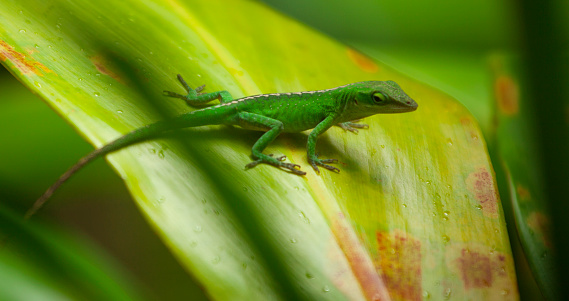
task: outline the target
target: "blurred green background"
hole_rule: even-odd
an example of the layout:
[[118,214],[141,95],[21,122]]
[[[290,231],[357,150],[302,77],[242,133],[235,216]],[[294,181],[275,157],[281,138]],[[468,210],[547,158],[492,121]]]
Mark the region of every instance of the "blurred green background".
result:
[[[494,86],[496,61],[519,55],[520,30],[517,2],[503,0],[427,1],[414,0],[400,1],[356,0],[352,1],[298,0],[281,1],[265,0],[265,3],[307,25],[348,44],[366,54],[451,95],[465,105],[478,120],[487,140],[491,154],[497,152],[494,140],[497,117]],[[99,160],[76,176],[59,194],[56,202],[47,207],[40,222],[47,225],[55,220],[74,241],[91,240],[101,257],[110,257],[120,274],[149,300],[207,300],[199,287],[179,265],[141,217],[121,181],[103,161]],[[13,215],[22,214],[43,191],[68,167],[93,149],[45,104],[22,86],[3,68],[0,73],[0,141],[0,197],[3,208]],[[541,298],[516,238],[513,216],[506,214],[516,260],[520,294],[524,300],[537,300]],[[509,209],[508,185],[503,177],[499,187],[505,208]],[[66,156],[61,156],[61,148],[66,148]],[[501,168],[497,162],[493,160],[495,168]],[[569,28],[569,21],[562,26]]]

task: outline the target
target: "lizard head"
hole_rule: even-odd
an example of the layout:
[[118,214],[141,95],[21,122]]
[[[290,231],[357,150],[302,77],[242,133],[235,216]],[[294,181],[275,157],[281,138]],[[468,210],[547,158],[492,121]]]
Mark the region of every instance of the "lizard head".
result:
[[357,83],[357,92],[353,100],[356,106],[365,108],[369,112],[373,114],[399,113],[415,111],[419,105],[403,91],[398,84],[393,81],[368,81]]

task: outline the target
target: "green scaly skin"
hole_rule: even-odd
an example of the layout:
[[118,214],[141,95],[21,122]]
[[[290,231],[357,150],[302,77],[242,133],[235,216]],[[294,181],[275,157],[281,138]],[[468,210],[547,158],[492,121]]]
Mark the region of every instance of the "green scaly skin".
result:
[[307,147],[308,161],[318,174],[319,166],[338,173],[338,168],[328,165],[330,163],[337,163],[337,159],[319,159],[315,152],[316,141],[319,135],[335,125],[357,134],[358,128],[368,128],[365,124],[357,123],[360,119],[377,114],[412,112],[419,106],[394,81],[373,81],[359,82],[325,90],[301,92],[265,94],[250,96],[234,100],[229,92],[221,91],[210,93],[201,93],[205,85],[192,90],[179,74],[178,79],[188,93],[183,95],[168,91],[164,91],[165,96],[181,98],[190,106],[201,105],[217,99],[220,104],[183,114],[172,119],[157,122],[135,130],[92,152],[80,160],[58,179],[42,196],[26,214],[26,219],[34,214],[68,178],[85,165],[95,159],[133,144],[153,138],[167,131],[183,128],[210,125],[236,125],[246,129],[265,131],[252,147],[252,156],[255,160],[245,166],[251,168],[261,163],[269,164],[297,175],[306,175],[299,165],[285,162],[286,156],[276,157],[261,152],[282,132],[298,132],[313,129],[308,136]]

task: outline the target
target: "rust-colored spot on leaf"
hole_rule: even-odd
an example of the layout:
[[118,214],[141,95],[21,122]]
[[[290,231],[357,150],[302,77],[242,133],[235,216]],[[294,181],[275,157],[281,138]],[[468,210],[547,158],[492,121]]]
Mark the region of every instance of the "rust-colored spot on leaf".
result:
[[36,49],[34,48],[28,48],[26,49],[25,49],[28,54],[31,55],[35,53],[36,53],[40,52]]
[[495,95],[497,102],[499,111],[505,115],[514,115],[518,113],[519,109],[519,88],[516,82],[509,76],[501,75],[496,79],[495,84]]
[[24,75],[28,75],[33,74],[43,76],[43,73],[51,73],[52,71],[48,68],[42,64],[32,59],[27,59],[25,55],[21,53],[16,51],[12,46],[8,44],[4,41],[0,40],[0,60],[5,61],[7,60],[11,63]]
[[531,199],[531,195],[529,190],[520,184],[518,184],[516,188],[517,193],[520,201],[527,201]]
[[514,293],[508,293],[517,291],[513,261],[511,255],[506,254],[499,252],[495,249],[481,244],[467,244],[459,243],[448,246],[445,257],[449,268],[455,272],[461,279],[465,290],[484,290],[486,295],[493,296],[491,295],[500,296],[500,300],[517,300],[517,295]]
[[528,217],[526,221],[528,225],[531,229],[535,233],[541,238],[543,243],[546,247],[550,248],[552,247],[550,235],[550,221],[548,217],[544,214],[540,212],[532,212]]
[[117,73],[112,70],[113,68],[112,64],[102,56],[101,55],[97,55],[90,58],[91,61],[99,72],[102,74],[107,75],[119,82],[123,83],[122,79],[120,77]]
[[347,50],[347,54],[350,59],[359,67],[364,71],[371,73],[376,73],[379,69],[379,68],[375,62],[366,56],[362,54],[355,50],[348,48]]
[[466,180],[467,188],[474,196],[477,201],[478,201],[485,216],[496,218],[498,217],[497,208],[498,196],[491,173],[487,169],[483,168],[479,168],[474,172],[473,172],[468,176]]
[[422,300],[421,257],[421,245],[420,241],[401,231],[396,231],[391,233],[385,232],[377,232],[376,236],[378,245],[378,257],[375,264],[381,274],[382,273],[391,296],[395,300]]
[[468,137],[469,137],[471,142],[475,143],[479,143],[479,131],[477,127],[475,126],[475,122],[469,117],[462,117],[460,120],[461,123],[467,136]]
[[466,249],[463,249],[461,255],[457,260],[458,265],[464,285],[465,289],[490,287],[493,281],[493,276],[491,262],[490,258],[477,252],[471,252]]
[[[390,300],[388,290],[383,281],[377,273],[375,267],[376,267],[356,236],[352,231],[343,213],[339,213],[332,221],[331,227],[337,242],[342,250],[350,266],[351,271],[358,281],[365,296],[369,300],[379,301],[382,300]],[[337,278],[333,278],[336,286],[341,288],[343,285],[339,283]]]

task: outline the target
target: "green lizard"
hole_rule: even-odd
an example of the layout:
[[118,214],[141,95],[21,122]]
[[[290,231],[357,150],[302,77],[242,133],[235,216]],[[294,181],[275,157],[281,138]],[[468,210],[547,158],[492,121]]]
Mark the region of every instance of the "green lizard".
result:
[[319,159],[315,152],[316,141],[319,135],[335,125],[352,132],[357,132],[357,128],[367,128],[365,124],[356,123],[362,118],[377,114],[410,112],[416,110],[418,106],[394,81],[372,81],[360,82],[324,90],[303,92],[264,94],[246,97],[234,100],[227,90],[210,93],[199,93],[204,89],[205,85],[192,89],[179,74],[178,79],[187,92],[187,96],[164,90],[164,96],[181,98],[190,106],[203,104],[218,99],[220,104],[183,114],[168,120],[160,121],[135,130],[90,153],[81,159],[65,173],[40,197],[26,214],[27,219],[34,214],[51,196],[59,186],[83,166],[95,159],[141,141],[147,140],[167,131],[183,128],[210,125],[237,125],[246,129],[265,131],[252,147],[252,156],[255,160],[245,166],[251,168],[261,163],[269,164],[286,170],[297,175],[306,175],[299,165],[284,162],[286,156],[274,157],[262,152],[281,132],[299,132],[314,128],[308,136],[307,147],[308,162],[318,174],[320,166],[332,171],[339,172],[338,168],[329,165],[326,163],[336,163],[337,159]]

